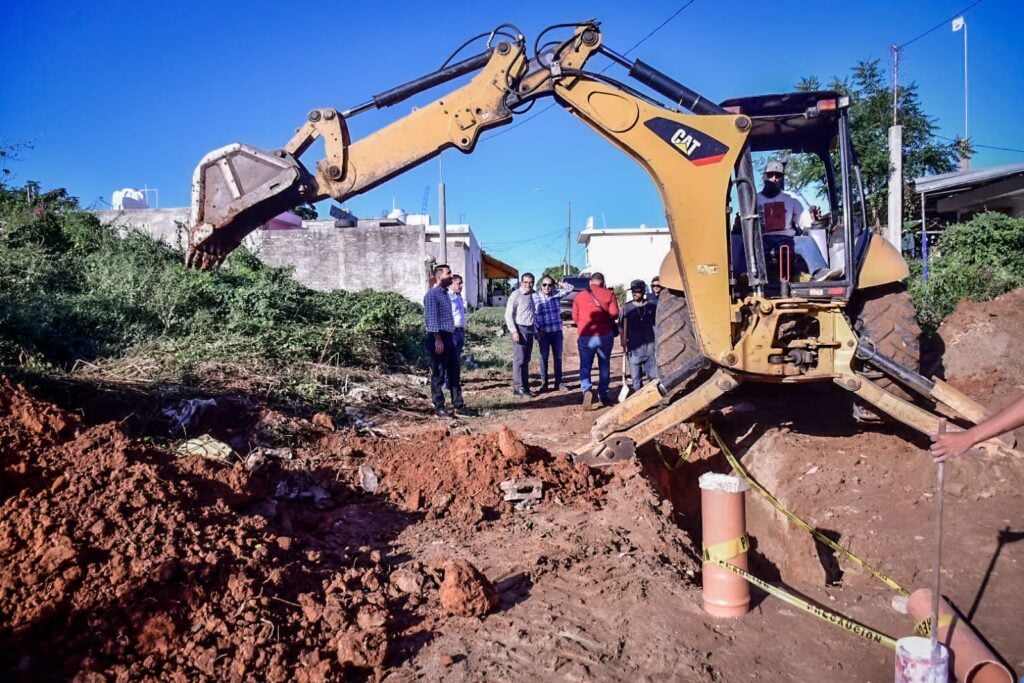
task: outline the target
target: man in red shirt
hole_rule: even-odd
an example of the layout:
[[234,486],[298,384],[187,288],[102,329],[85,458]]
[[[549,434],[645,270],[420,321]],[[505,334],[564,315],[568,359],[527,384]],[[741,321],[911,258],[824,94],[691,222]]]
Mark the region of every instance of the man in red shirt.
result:
[[577,327],[580,362],[580,378],[583,395],[583,406],[588,407],[592,406],[594,396],[592,389],[591,375],[594,357],[598,358],[598,398],[601,404],[606,406],[612,403],[609,395],[610,373],[610,358],[616,333],[616,321],[620,313],[618,303],[612,290],[606,288],[603,274],[596,272],[591,277],[589,287],[578,293],[573,302],[573,320]]

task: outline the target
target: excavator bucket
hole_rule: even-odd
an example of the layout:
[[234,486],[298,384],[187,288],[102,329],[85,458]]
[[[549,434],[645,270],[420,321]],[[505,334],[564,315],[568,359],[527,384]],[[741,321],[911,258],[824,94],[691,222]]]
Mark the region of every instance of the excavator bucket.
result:
[[187,262],[189,266],[204,269],[215,267],[251,232],[274,217],[308,199],[314,186],[309,174],[293,156],[283,151],[271,153],[246,145],[236,143],[216,150],[206,155],[196,168],[193,179],[191,217]]

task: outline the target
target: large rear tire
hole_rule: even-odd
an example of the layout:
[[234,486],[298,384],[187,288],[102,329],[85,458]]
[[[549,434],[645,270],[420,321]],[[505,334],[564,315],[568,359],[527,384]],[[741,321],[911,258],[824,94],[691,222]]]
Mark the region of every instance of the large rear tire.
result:
[[[869,338],[874,344],[877,352],[893,360],[908,369],[918,372],[920,367],[920,341],[921,331],[916,319],[912,299],[904,283],[895,283],[862,290],[856,293],[851,311],[855,331],[863,337]],[[890,393],[907,400],[913,400],[914,396],[897,383],[881,373],[862,364],[860,372]],[[858,409],[855,413],[859,419],[868,418],[862,411]]]
[[[688,309],[688,302],[683,292],[670,289],[662,289],[657,302],[655,331],[657,368],[659,378],[664,378],[690,361],[703,355],[695,334]],[[706,372],[699,372],[674,390],[673,393],[688,390],[703,380]]]

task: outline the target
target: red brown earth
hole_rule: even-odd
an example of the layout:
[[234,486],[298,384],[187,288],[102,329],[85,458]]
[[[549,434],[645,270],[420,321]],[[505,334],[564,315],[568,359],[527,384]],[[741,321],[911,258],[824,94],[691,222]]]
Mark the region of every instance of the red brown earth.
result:
[[[149,438],[116,421],[94,423],[5,379],[0,384],[0,673],[7,680],[449,680],[892,680],[892,654],[755,591],[753,612],[736,620],[712,620],[700,610],[699,506],[695,480],[702,471],[729,469],[705,435],[679,429],[643,451],[641,462],[598,473],[571,465],[562,455],[585,438],[595,413],[582,412],[575,393],[551,393],[527,402],[514,401],[501,372],[470,372],[466,397],[485,417],[453,421],[433,419],[424,398],[359,405],[377,412],[372,430],[350,413],[302,418],[242,397],[223,397],[198,426],[246,456],[228,465],[172,451],[181,442]],[[849,399],[833,386],[777,389],[760,385],[727,397],[716,425],[756,477],[793,510],[913,590],[930,584],[934,471],[923,438],[889,425],[865,431],[851,421]],[[962,458],[947,467],[943,591],[1017,672],[1024,670],[1020,615],[1024,602],[1024,462]],[[848,562],[824,552],[755,496],[747,504],[755,573],[891,635],[909,635],[911,622],[889,606],[894,593]],[[947,379],[995,408],[1024,391],[1024,293],[1016,292],[994,302],[963,305],[940,329]],[[497,484],[521,476],[543,480],[543,502],[522,512],[503,500]]]

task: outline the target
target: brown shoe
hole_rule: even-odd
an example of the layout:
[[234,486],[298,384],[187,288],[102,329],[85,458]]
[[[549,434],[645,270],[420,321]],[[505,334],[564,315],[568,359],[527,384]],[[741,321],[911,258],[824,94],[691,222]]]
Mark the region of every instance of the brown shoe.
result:
[[582,403],[583,407],[588,409],[591,408],[594,401],[594,394],[592,390],[584,390],[583,393]]

